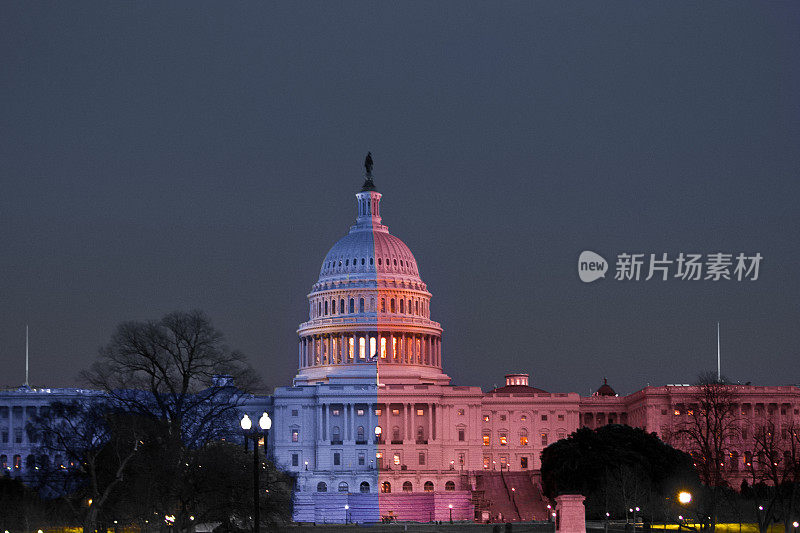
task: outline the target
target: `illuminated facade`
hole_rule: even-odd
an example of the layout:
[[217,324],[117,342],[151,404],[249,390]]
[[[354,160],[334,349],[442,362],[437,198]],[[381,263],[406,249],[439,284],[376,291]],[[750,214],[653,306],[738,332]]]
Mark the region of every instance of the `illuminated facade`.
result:
[[[595,427],[609,423],[625,423],[652,431],[680,447],[672,436],[678,420],[674,414],[690,404],[691,387],[648,387],[626,397],[618,397],[606,382],[589,398],[573,393],[552,393],[530,386],[528,374],[508,374],[505,386],[484,393],[478,386],[454,386],[443,372],[442,328],[431,319],[431,295],[420,276],[417,261],[407,246],[382,224],[380,198],[369,175],[357,198],[357,218],[349,233],[335,244],[322,261],[319,278],[308,295],[309,317],[298,328],[298,370],[293,386],[276,389],[274,396],[273,456],[278,464],[298,475],[294,519],[307,522],[372,521],[387,517],[410,520],[448,520],[451,506],[456,520],[502,515],[509,520],[544,519],[547,513],[538,478],[541,450],[582,426]],[[796,387],[739,387],[742,404],[800,421],[800,390]],[[746,453],[732,456],[732,471]],[[516,500],[508,491],[514,485]]]
[[[256,420],[264,408],[272,412],[273,426],[269,436],[270,455],[278,466],[297,475],[294,518],[303,522],[366,522],[388,517],[413,521],[456,520],[503,516],[507,520],[545,519],[547,511],[539,483],[540,455],[544,448],[583,426],[593,428],[616,422],[649,430],[679,448],[686,444],[675,438],[676,430],[695,407],[697,389],[687,386],[648,387],[622,398],[605,382],[593,396],[582,397],[575,393],[551,393],[531,386],[528,373],[508,374],[504,386],[484,393],[478,386],[454,386],[443,370],[442,327],[432,319],[430,292],[421,278],[417,261],[407,246],[382,224],[379,194],[369,173],[363,187],[356,195],[357,217],[349,232],[332,247],[322,262],[319,277],[308,295],[308,319],[298,326],[297,373],[291,386],[276,389],[272,398],[249,398],[241,408]],[[794,386],[762,387],[734,386],[740,438],[731,444],[726,466],[733,486],[737,488],[751,455],[753,430],[768,421],[782,434],[800,425],[800,389]],[[75,389],[20,389],[0,392],[0,458],[7,473],[22,476],[36,466],[35,443],[29,442],[24,430],[26,419],[53,399],[67,399],[89,393]]]

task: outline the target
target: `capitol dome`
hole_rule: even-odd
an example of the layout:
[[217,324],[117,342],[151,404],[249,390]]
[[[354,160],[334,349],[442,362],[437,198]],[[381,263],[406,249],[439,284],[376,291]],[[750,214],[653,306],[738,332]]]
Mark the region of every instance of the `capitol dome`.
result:
[[365,230],[359,229],[355,225],[353,230],[337,242],[330,250],[323,261],[320,272],[320,281],[332,280],[353,275],[372,274],[382,275],[386,274],[411,278],[421,282],[415,258],[406,244],[398,238],[392,235],[387,231],[374,231],[370,228]]
[[381,194],[376,191],[369,171],[364,186],[356,195],[358,211],[356,221],[347,234],[335,243],[323,259],[318,279],[307,296],[309,304],[309,320],[299,325],[299,368],[295,384],[332,383],[357,380],[384,383],[449,383],[449,377],[443,374],[441,364],[441,326],[430,319],[430,294],[420,276],[417,261],[407,245],[400,239],[390,234],[388,227],[381,223],[380,208]]

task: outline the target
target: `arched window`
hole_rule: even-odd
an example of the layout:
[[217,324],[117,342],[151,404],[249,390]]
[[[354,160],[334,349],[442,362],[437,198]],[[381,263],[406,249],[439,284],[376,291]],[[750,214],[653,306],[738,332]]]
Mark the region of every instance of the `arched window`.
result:
[[335,425],[332,429],[331,434],[331,443],[334,444],[342,444],[340,427]]
[[392,440],[393,442],[400,441],[400,429],[398,426],[394,426],[392,430]]
[[434,485],[432,481],[426,481],[424,484],[424,491],[427,492],[433,492],[434,490]]
[[340,314],[344,314],[345,312],[345,303],[344,299],[340,299],[340,307],[339,312]]
[[391,493],[391,485],[389,481],[384,481],[381,485],[381,493]]
[[402,488],[403,492],[412,492],[413,490],[412,483],[409,481],[405,481],[403,484]]
[[399,311],[401,314],[405,312],[404,307],[404,300],[402,299],[400,299],[399,304]]
[[455,483],[452,481],[447,481],[445,485],[445,491],[455,491]]
[[352,298],[350,298],[349,303],[349,313],[351,313],[351,314],[355,312],[355,300]]
[[356,440],[360,443],[364,443],[365,439],[365,431],[363,426],[359,426],[357,429],[357,436]]
[[346,482],[343,481],[339,483],[338,488],[338,492],[343,492],[345,493],[349,491],[349,487],[347,482]]
[[520,446],[527,446],[528,444],[528,433],[526,428],[522,428],[519,433],[519,438]]
[[417,438],[416,436],[417,443],[421,443],[425,440],[424,437],[424,430],[423,426],[418,426],[417,431]]
[[363,313],[364,311],[364,305],[365,303],[363,298],[360,298],[359,303],[359,313]]
[[324,315],[328,315],[328,302],[327,299],[324,303]]
[[370,484],[365,481],[360,483],[360,492],[363,493],[369,493],[370,491]]
[[317,486],[317,492],[327,492],[327,484],[324,482],[319,482]]
[[395,313],[396,305],[395,299],[393,297],[390,301],[390,311],[391,313]]

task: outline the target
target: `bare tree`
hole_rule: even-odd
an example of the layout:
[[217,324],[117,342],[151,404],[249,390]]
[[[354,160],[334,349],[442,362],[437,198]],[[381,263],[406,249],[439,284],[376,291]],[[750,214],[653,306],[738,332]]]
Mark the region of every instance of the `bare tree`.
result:
[[201,444],[219,439],[229,429],[228,418],[259,383],[258,378],[241,353],[229,349],[224,343],[224,337],[201,311],[170,313],[159,320],[126,322],[119,326],[108,344],[100,349],[99,359],[81,377],[91,386],[104,391],[113,402],[131,412],[153,417],[166,423],[171,435],[190,444]]
[[795,518],[800,496],[800,428],[793,422],[779,426],[769,419],[759,421],[754,425],[753,438],[753,454],[746,463],[746,467],[751,476],[754,487],[760,483],[770,486],[769,490],[755,491],[760,498],[754,503],[760,507],[758,515],[759,529],[764,532],[779,512],[783,520],[785,530],[790,531],[790,525]]
[[113,412],[102,397],[88,397],[82,401],[54,402],[29,422],[27,430],[33,442],[39,443],[41,454],[52,454],[52,461],[40,465],[38,476],[39,491],[46,494],[63,496],[70,495],[78,498],[64,498],[64,502],[72,507],[73,514],[82,518],[85,532],[97,530],[98,520],[114,492],[123,481],[127,465],[136,454],[144,431],[136,420]]
[[155,421],[151,428],[157,429],[147,437],[147,449],[158,449],[161,456],[146,497],[158,504],[160,511],[176,514],[179,523],[183,518],[188,490],[185,473],[193,467],[196,455],[190,452],[207,444],[230,436],[238,430],[238,408],[258,384],[258,378],[241,353],[225,346],[223,336],[200,311],[170,313],[158,320],[126,322],[118,326],[109,343],[101,348],[98,359],[82,376],[88,384],[103,391],[114,408]]
[[692,403],[686,406],[686,415],[674,430],[674,436],[681,441],[681,447],[692,455],[700,479],[709,489],[709,498],[706,516],[710,517],[707,527],[714,530],[723,489],[729,486],[725,470],[725,461],[729,456],[740,433],[735,391],[733,386],[708,375],[701,375],[692,398]]

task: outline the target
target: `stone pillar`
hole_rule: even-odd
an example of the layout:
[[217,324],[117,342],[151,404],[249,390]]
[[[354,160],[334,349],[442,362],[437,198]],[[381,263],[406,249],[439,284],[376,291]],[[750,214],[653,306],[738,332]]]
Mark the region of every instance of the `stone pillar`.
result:
[[585,520],[585,508],[584,503],[585,497],[578,494],[565,494],[556,497],[556,533],[586,533]]

